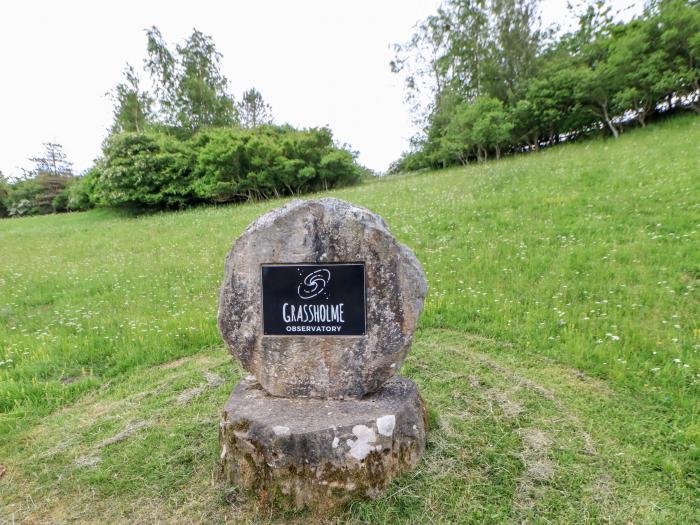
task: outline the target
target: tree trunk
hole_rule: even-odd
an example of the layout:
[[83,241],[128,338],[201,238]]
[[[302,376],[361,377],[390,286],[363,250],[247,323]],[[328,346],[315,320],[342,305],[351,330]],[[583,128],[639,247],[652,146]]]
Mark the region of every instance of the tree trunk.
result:
[[495,148],[496,156],[496,160],[499,160],[500,158],[500,149],[499,145],[496,145]]
[[643,129],[645,126],[645,112],[643,111],[639,111],[636,117],[640,124]]
[[612,133],[615,139],[619,138],[619,134],[614,124],[609,116],[607,108],[607,104],[601,104],[600,106],[603,112],[603,116],[605,121]]

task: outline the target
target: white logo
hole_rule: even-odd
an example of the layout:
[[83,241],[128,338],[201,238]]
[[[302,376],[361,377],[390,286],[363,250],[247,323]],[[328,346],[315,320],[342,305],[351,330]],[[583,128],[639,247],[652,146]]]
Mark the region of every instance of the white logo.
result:
[[331,278],[331,272],[327,269],[319,269],[308,274],[298,286],[298,294],[301,299],[307,300],[317,296],[325,290]]

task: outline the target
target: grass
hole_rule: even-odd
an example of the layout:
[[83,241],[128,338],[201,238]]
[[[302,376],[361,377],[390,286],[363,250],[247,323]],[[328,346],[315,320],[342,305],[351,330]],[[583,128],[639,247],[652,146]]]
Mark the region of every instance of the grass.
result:
[[[418,382],[434,423],[425,457],[417,471],[397,480],[378,502],[354,502],[330,517],[259,508],[234,494],[217,476],[217,416],[242,370],[228,359],[214,322],[224,257],[232,242],[250,221],[281,201],[128,218],[105,210],[78,214],[0,221],[0,472],[0,523],[90,522],[401,523],[603,522],[624,523],[698,523],[700,514],[700,119],[686,116],[624,135],[620,140],[593,140],[477,166],[389,178],[325,194],[346,199],[384,215],[396,236],[414,250],[426,269],[430,290],[413,349],[402,372]],[[213,374],[225,381],[220,387],[208,380]]]

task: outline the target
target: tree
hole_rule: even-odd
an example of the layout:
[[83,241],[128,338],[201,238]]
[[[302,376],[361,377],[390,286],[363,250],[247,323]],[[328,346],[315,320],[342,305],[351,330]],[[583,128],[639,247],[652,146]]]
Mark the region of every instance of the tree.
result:
[[124,71],[125,81],[118,84],[110,94],[114,104],[114,121],[111,129],[111,133],[128,132],[140,132],[145,130],[151,116],[153,100],[149,93],[140,89],[140,81],[132,66],[128,64]]
[[[660,0],[657,5],[658,17],[658,23],[660,30],[660,43],[668,58],[669,69],[675,80],[676,96],[687,98],[690,106],[695,112],[700,113],[700,5],[697,0]],[[669,95],[669,104],[672,104],[672,97]]]
[[640,125],[644,128],[648,114],[652,112],[663,95],[673,91],[673,79],[667,67],[668,59],[664,49],[655,49],[655,42],[658,38],[656,24],[648,20],[637,20],[627,25],[619,36],[613,40],[608,61],[609,66],[615,73],[615,77],[620,77],[621,87],[613,97],[616,107],[633,111]]
[[9,196],[11,187],[7,179],[4,174],[0,170],[0,217],[6,217],[8,214]]
[[536,149],[541,138],[551,144],[557,143],[560,136],[581,131],[592,124],[594,120],[590,113],[584,109],[581,97],[580,86],[585,77],[585,68],[577,63],[568,55],[561,56],[553,53],[547,56],[547,64],[543,67],[540,75],[529,83],[524,99],[517,104],[513,115],[521,119],[517,122],[518,136],[529,138],[528,143]]
[[502,147],[510,141],[513,124],[504,107],[503,103],[494,97],[482,96],[471,103],[465,102],[458,105],[439,142],[440,146],[437,153],[441,160],[448,163],[452,159],[457,160],[465,165],[473,154],[480,163],[487,160],[489,151],[495,152],[496,158],[500,158]]
[[551,30],[542,29],[537,15],[539,0],[445,0],[441,7],[418,26],[412,38],[406,44],[395,46],[396,55],[391,64],[391,71],[405,75],[408,98],[415,110],[417,100],[429,101],[420,114],[422,129],[412,152],[403,156],[395,165],[395,169],[445,166],[469,161],[473,157],[483,161],[493,152],[497,158],[505,147],[511,151],[530,150],[600,130],[617,137],[633,117],[644,127],[654,111],[679,105],[700,112],[700,0],[649,0],[642,15],[627,22],[617,20],[607,0],[573,0],[568,9],[579,19],[575,31],[554,38]]
[[489,13],[485,0],[448,0],[438,11],[419,24],[415,33],[407,43],[395,45],[395,58],[390,64],[393,72],[405,75],[407,97],[419,119],[429,116],[439,102],[443,92],[448,90],[465,100],[474,99],[482,93],[484,80],[490,69],[486,64],[490,54],[489,50],[490,42]]
[[221,71],[221,54],[217,51],[212,38],[195,29],[183,45],[177,45],[174,55],[169,49],[157,27],[154,26],[147,31],[148,47],[148,57],[145,61],[145,68],[151,75],[156,87],[155,91],[163,121],[167,124],[176,126],[192,131],[208,126],[229,126],[237,123],[237,114],[233,99],[227,92],[228,81]]
[[479,153],[478,156],[479,160],[483,161],[487,159],[489,149],[495,151],[496,159],[500,158],[502,147],[509,142],[513,128],[513,124],[502,102],[495,98],[486,96],[478,98],[473,105],[473,109],[477,116],[473,129],[473,137]]
[[36,165],[30,173],[34,175],[47,174],[59,177],[71,177],[73,174],[72,167],[72,163],[68,160],[67,156],[64,152],[61,144],[50,142],[43,143],[45,150],[43,156],[28,159]]
[[35,164],[34,169],[29,172],[29,176],[26,182],[26,191],[27,199],[31,204],[30,213],[37,213],[41,214],[64,211],[66,210],[66,199],[63,198],[66,190],[74,180],[72,165],[63,151],[61,144],[50,142],[44,143],[45,150],[44,155],[28,159]]
[[254,128],[260,125],[267,124],[272,124],[273,120],[271,107],[264,101],[260,92],[253,87],[244,92],[241,100],[237,105],[238,112],[241,125],[246,128]]
[[580,81],[577,85],[577,99],[595,116],[602,121],[603,125],[608,127],[614,138],[619,138],[619,130],[614,119],[625,111],[619,105],[619,101],[616,96],[624,87],[624,75],[619,69],[609,62],[609,58],[614,37],[609,34],[600,36],[583,48],[584,65],[581,71]]
[[579,0],[578,2],[569,4],[569,9],[578,21],[578,29],[572,33],[564,35],[561,40],[561,44],[574,56],[579,56],[584,55],[589,44],[599,38],[608,36],[614,24],[613,18],[611,14],[612,9],[606,0]]
[[491,70],[485,81],[487,93],[505,102],[521,99],[529,81],[535,76],[538,64],[537,60],[542,51],[544,41],[549,33],[542,30],[538,12],[540,0],[492,0],[491,4],[492,36],[493,40],[489,48],[491,55],[487,63]]

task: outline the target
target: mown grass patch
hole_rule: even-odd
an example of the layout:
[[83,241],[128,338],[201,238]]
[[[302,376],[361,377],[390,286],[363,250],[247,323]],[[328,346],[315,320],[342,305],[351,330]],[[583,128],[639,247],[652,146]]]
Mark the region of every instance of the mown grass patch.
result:
[[[693,522],[697,517],[696,490],[683,468],[683,454],[666,448],[669,430],[661,431],[653,420],[641,416],[651,409],[574,370],[497,340],[475,339],[456,331],[423,329],[418,334],[404,371],[418,381],[432,419],[427,451],[418,469],[394,482],[384,496],[373,502],[352,502],[335,513],[322,515],[259,507],[225,485],[219,474],[217,432],[220,409],[243,370],[231,365],[222,348],[209,348],[170,367],[149,366],[137,369],[125,380],[94,392],[72,405],[42,418],[39,424],[15,435],[12,446],[0,446],[7,473],[0,486],[5,521],[46,522],[94,522],[387,523],[614,522],[625,523]],[[183,392],[198,386],[204,387],[198,395],[181,402]],[[224,382],[207,388],[207,374],[217,374]],[[664,468],[664,461],[678,465],[681,471]]]
[[[379,502],[355,503],[330,520],[365,522],[473,522],[532,521],[695,522],[700,479],[700,241],[700,120],[687,116],[610,140],[593,140],[478,166],[390,178],[327,193],[382,213],[399,239],[413,248],[426,269],[430,289],[415,346],[403,371],[419,382],[436,422],[424,462],[416,472],[397,481]],[[103,516],[119,521],[178,518],[251,521],[304,520],[304,516],[274,514],[226,499],[228,491],[216,477],[218,413],[241,371],[227,361],[215,321],[224,258],[234,238],[257,216],[284,201],[131,217],[104,211],[0,221],[0,462],[8,471],[0,481],[0,500],[6,515],[38,521],[95,520]],[[226,379],[223,386],[207,386],[206,371]],[[126,431],[125,439],[98,446]]]

